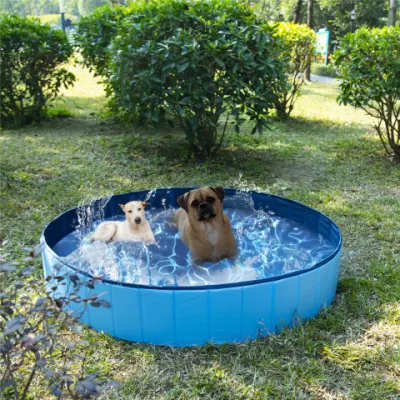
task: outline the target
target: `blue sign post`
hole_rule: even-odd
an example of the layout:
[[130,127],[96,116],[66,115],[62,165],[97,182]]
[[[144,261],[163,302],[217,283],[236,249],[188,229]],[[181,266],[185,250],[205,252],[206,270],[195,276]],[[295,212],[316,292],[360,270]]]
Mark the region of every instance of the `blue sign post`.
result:
[[317,38],[316,45],[316,54],[318,55],[320,54],[324,56],[324,64],[327,65],[328,63],[329,50],[330,32],[329,30],[325,28],[320,28],[316,33]]

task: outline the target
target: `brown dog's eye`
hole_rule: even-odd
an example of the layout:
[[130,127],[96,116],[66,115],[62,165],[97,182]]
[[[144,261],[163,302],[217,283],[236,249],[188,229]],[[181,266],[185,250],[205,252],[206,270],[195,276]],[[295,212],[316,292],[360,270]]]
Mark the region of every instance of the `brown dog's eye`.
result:
[[138,208],[138,211],[142,210],[142,208]]
[[191,203],[192,208],[193,207],[198,207],[199,203],[199,201],[195,200]]
[[128,213],[132,213],[132,210],[129,210]]
[[207,202],[212,203],[215,201],[215,198],[210,196],[208,197],[207,198]]

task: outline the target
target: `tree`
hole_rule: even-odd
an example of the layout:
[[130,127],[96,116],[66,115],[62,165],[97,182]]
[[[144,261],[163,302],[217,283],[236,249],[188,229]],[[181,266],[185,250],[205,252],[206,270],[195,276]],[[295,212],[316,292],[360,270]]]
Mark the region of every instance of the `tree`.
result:
[[106,4],[110,4],[108,0],[78,0],[78,8],[80,15],[85,16],[89,15],[91,13],[98,7],[102,6]]
[[[58,14],[60,10],[59,7],[59,0],[0,0],[0,14],[14,14],[20,16],[38,16],[48,14]],[[65,2],[65,8],[66,12],[74,15],[78,15],[77,8],[77,0],[70,0]]]
[[371,0],[362,2],[362,6],[357,6],[358,3],[353,0],[319,0],[316,8],[318,12],[316,13],[314,21],[316,27],[320,24],[326,25],[332,31],[334,38],[342,36],[349,32],[350,28],[350,13],[355,7],[356,13],[356,27],[366,26],[369,27],[381,27],[385,26],[387,22],[388,8],[389,4],[388,0]]
[[298,24],[300,22],[301,12],[303,0],[297,0],[296,8],[295,10],[295,14],[293,22],[296,24]]
[[[307,20],[307,24],[310,29],[313,29],[313,0],[308,0],[308,9]],[[305,71],[305,79],[309,81],[311,81],[311,76],[310,78],[311,72],[311,60],[310,60]]]
[[[338,37],[345,35],[350,29],[350,12],[355,6],[357,11],[356,24],[357,27],[365,26],[370,27],[382,27],[387,25],[390,0],[370,0],[366,1],[342,0],[313,0],[313,26],[316,30],[321,27],[327,27],[331,32],[332,43],[335,43]],[[296,16],[296,9],[300,0],[255,0],[257,10],[264,9],[262,16],[268,20],[291,22],[295,20]],[[298,23],[307,23],[307,13],[302,10],[299,17]],[[303,9],[306,3],[304,0],[302,5]]]
[[395,26],[397,13],[398,0],[390,0],[389,19],[389,26]]
[[253,8],[256,13],[260,16],[264,18],[269,21],[282,21],[285,19],[282,13],[282,9],[281,0],[260,0],[252,2],[255,4]]
[[25,0],[16,1],[14,0],[4,0],[0,1],[0,13],[3,14],[13,14],[21,16],[25,16],[30,15],[31,8],[30,7],[30,2]]

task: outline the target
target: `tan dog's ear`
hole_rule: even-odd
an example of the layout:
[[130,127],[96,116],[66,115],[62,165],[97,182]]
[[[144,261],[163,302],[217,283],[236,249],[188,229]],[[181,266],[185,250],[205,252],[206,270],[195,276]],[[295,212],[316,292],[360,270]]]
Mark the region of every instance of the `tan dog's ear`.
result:
[[125,205],[123,204],[118,204],[121,208],[124,212],[125,210]]
[[148,205],[150,205],[150,203],[146,202],[141,202],[142,206],[145,207]]
[[214,191],[217,195],[219,199],[221,202],[222,203],[224,199],[225,195],[224,188],[219,186],[220,187],[210,187],[210,189]]
[[187,212],[188,212],[188,203],[189,193],[191,192],[189,192],[182,195],[177,199],[178,205],[182,208]]

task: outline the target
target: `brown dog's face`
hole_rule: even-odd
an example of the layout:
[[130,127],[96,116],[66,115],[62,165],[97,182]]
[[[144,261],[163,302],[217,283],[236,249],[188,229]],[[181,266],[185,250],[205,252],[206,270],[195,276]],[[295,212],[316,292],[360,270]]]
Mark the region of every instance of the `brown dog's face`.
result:
[[187,212],[190,218],[199,221],[208,221],[214,218],[218,215],[222,214],[223,210],[222,203],[225,195],[223,187],[205,187],[193,190],[184,194],[177,199],[178,204]]

